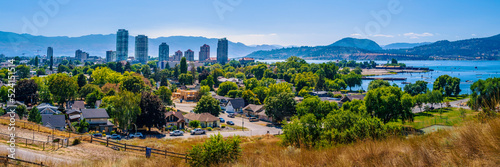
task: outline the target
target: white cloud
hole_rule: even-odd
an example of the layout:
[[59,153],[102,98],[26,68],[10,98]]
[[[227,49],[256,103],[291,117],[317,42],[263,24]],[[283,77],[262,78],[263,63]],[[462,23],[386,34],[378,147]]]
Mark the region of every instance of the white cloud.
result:
[[474,34],[471,34],[471,36],[475,36],[474,37],[478,35]]
[[350,37],[362,37],[362,35],[360,34],[351,34]]
[[434,36],[434,34],[430,33],[422,33],[420,34],[411,32],[409,33],[402,34],[406,37],[409,37],[411,39],[417,39],[421,37],[425,37]]

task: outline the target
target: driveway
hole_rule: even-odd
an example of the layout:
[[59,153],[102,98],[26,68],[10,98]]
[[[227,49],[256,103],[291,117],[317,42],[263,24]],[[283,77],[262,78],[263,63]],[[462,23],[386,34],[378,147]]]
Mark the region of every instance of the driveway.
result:
[[175,108],[183,112],[187,112],[188,114],[191,110],[195,109],[194,108],[197,104],[198,103],[190,102],[184,102],[182,103],[178,102],[174,102],[175,106]]

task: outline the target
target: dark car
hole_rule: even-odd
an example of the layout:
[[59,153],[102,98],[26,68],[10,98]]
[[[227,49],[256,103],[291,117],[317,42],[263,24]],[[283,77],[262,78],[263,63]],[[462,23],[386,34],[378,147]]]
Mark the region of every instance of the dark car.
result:
[[230,125],[234,125],[234,122],[232,121],[227,121],[226,124]]
[[222,118],[220,118],[220,122],[223,123],[226,121]]
[[234,113],[230,113],[229,115],[228,113],[228,117],[233,118],[235,118],[235,114]]
[[93,134],[93,137],[102,137],[102,134],[100,133],[97,133]]

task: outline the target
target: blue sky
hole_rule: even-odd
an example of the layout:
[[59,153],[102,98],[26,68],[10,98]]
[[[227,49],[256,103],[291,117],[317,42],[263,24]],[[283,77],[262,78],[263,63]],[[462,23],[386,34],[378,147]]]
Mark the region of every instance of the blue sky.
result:
[[[129,30],[130,35],[144,34],[151,37],[182,35],[186,36],[225,37],[232,41],[240,42],[250,45],[261,44],[298,45],[327,45],[345,37],[369,38],[382,45],[397,42],[433,42],[439,40],[456,40],[480,37],[484,37],[500,34],[500,1],[494,0],[473,1],[469,0],[318,0],[193,0],[186,1],[172,0],[151,0],[147,1],[127,0],[114,1],[94,0],[79,1],[75,0],[15,0],[15,1],[0,1],[0,31],[4,31],[49,36],[79,36],[91,34],[105,34],[116,33],[117,29],[124,28]],[[43,3],[56,4],[56,9],[52,4],[47,11]]]

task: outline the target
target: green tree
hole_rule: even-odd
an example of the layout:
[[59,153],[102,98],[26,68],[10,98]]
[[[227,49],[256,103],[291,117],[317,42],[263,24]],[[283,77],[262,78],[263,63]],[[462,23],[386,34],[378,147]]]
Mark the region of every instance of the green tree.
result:
[[219,116],[221,110],[219,104],[219,103],[216,99],[209,95],[204,95],[198,102],[194,109],[193,108],[193,112],[198,113],[209,113],[217,117]]
[[433,85],[433,90],[438,90],[440,89],[444,91],[443,93],[448,97],[452,95],[452,94],[456,96],[460,93],[460,79],[456,77],[451,77],[448,75],[440,75],[435,81]]
[[255,78],[249,78],[251,79],[247,79],[243,81],[245,86],[245,89],[247,89],[251,90],[255,88],[256,87],[260,86],[260,85],[259,81]]
[[242,91],[240,90],[230,90],[226,95],[227,97],[234,98],[241,97],[242,95]]
[[97,100],[101,100],[104,96],[104,94],[99,90],[94,90],[93,92],[85,96],[85,101],[87,105],[91,106],[95,106],[95,104]]
[[242,98],[244,99],[246,104],[254,104],[259,105],[261,104],[260,101],[254,93],[250,90],[245,90],[247,91],[242,92]]
[[193,128],[196,128],[200,126],[200,121],[196,120],[193,120],[189,122],[189,126]]
[[238,85],[237,87],[236,83],[227,81],[228,82],[225,82],[221,83],[217,91],[217,94],[221,96],[225,96],[230,90],[236,90],[238,89]]
[[87,96],[88,95],[94,92],[94,91],[98,91],[99,92],[102,94],[102,92],[100,88],[99,87],[99,86],[92,84],[88,84],[84,86],[80,89],[79,94],[81,98],[86,98]]
[[37,108],[38,107],[33,107],[30,111],[28,115],[28,121],[34,122],[37,123],[39,123],[39,125],[42,121],[41,115]]
[[275,96],[279,94],[284,92],[287,93],[293,93],[292,89],[292,85],[288,83],[284,82],[276,84],[272,84],[270,85],[268,90],[267,93],[268,96]]
[[207,86],[201,86],[199,91],[198,92],[198,96],[197,98],[198,100],[201,99],[202,96],[206,95],[210,95],[210,88]]
[[141,109],[141,114],[138,116],[137,121],[137,125],[140,127],[144,126],[148,127],[148,131],[152,131],[151,130],[152,127],[161,128],[164,124],[165,126],[165,115],[166,111],[162,104],[162,103],[161,99],[157,96],[149,92],[143,92],[141,96],[141,100],[139,104],[139,105]]
[[78,86],[77,82],[68,76],[64,74],[58,74],[51,80],[49,80],[49,88],[50,92],[59,104],[61,106],[69,100],[75,97],[77,93],[78,87]]
[[50,67],[50,71],[53,71],[53,56],[50,56],[50,62],[49,63]]
[[79,88],[80,89],[87,84],[87,80],[84,74],[82,73],[81,72],[78,76],[77,81]]
[[39,59],[38,56],[35,56],[35,58],[34,62],[35,60],[34,65],[36,67],[38,67],[39,63]]
[[238,136],[226,139],[220,134],[215,135],[211,135],[209,139],[202,144],[195,145],[193,148],[188,151],[188,156],[191,158],[188,163],[192,166],[220,166],[227,163],[234,162],[241,156],[241,150],[240,145],[241,141]]
[[254,88],[252,91],[256,96],[258,98],[260,102],[264,102],[264,101],[268,94],[268,88],[266,87],[261,86]]
[[404,90],[407,93],[413,96],[420,94],[426,93],[427,91],[427,82],[423,81],[416,81],[416,83],[412,84],[412,83],[405,85]]
[[260,80],[264,75],[265,70],[267,69],[267,65],[265,64],[260,64],[256,66],[255,65],[252,69],[252,72],[257,79]]
[[205,86],[207,86],[211,89],[209,90],[213,90],[214,82],[213,77],[212,75],[208,75],[206,79],[201,81],[200,85]]
[[189,74],[185,73],[183,73],[179,75],[179,83],[183,85],[191,85],[193,82],[193,76]]
[[18,75],[19,79],[30,78],[30,68],[28,66],[24,65],[20,65],[16,67],[16,74]]
[[134,75],[129,75],[131,76],[127,76],[122,82],[120,86],[120,90],[125,90],[130,91],[134,93],[137,93],[145,89],[146,87],[145,83],[140,76]]
[[8,102],[7,101],[9,98],[9,87],[7,86],[2,86],[0,89],[0,99],[2,103]]
[[362,80],[362,76],[354,73],[352,72],[346,75],[343,75],[343,79],[347,85],[347,87],[348,85],[351,91],[352,89],[352,87],[359,86],[361,86]]
[[152,74],[151,70],[149,65],[143,65],[141,69],[142,76],[143,75],[145,78],[149,78]]
[[389,82],[384,80],[374,80],[370,82],[368,86],[368,90],[372,90],[378,88],[386,86],[391,86]]
[[470,88],[472,92],[468,104],[473,110],[485,109],[493,111],[497,111],[497,106],[499,106],[500,102],[500,83],[500,78],[489,78],[485,80],[481,79],[473,83]]
[[27,110],[25,105],[18,105],[15,110],[16,114],[18,114],[20,119],[23,119],[26,114],[28,114]]
[[365,103],[367,111],[374,116],[378,117],[385,123],[391,121],[400,119],[403,123],[407,121],[413,122],[414,114],[412,113],[413,101],[411,96],[405,93],[399,88],[390,86],[391,87],[383,87],[371,90],[369,90],[365,98]]
[[115,123],[117,122],[120,129],[125,130],[129,129],[132,123],[135,123],[137,118],[141,112],[141,108],[139,107],[140,99],[141,101],[141,96],[128,91],[120,91],[112,101],[110,106],[106,109],[110,116],[114,121]]
[[157,94],[163,102],[164,103],[168,105],[172,105],[172,101],[171,99],[172,93],[170,89],[168,87],[164,86],[160,86],[160,88],[155,92],[156,96]]
[[298,117],[303,116],[310,113],[312,114],[319,120],[326,117],[330,112],[334,111],[339,109],[337,104],[336,102],[322,101],[319,97],[315,96],[312,96],[305,98],[302,102],[298,103],[296,107]]
[[185,57],[182,57],[180,63],[180,73],[182,74],[186,74],[188,70],[187,62]]
[[15,98],[16,100],[24,102],[24,104],[30,104],[28,103],[35,104],[36,104],[38,100],[38,95],[37,90],[38,92],[38,87],[37,83],[33,80],[29,79],[23,79],[19,81],[18,82],[14,87],[15,93]]
[[275,122],[280,122],[286,118],[287,117],[293,116],[296,112],[296,107],[295,109],[296,102],[294,99],[294,94],[292,93],[282,92],[274,96],[270,96],[266,98],[264,103],[265,105],[266,111],[265,109],[265,114],[273,118]]

